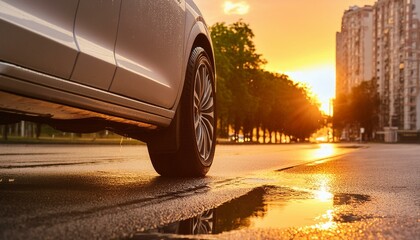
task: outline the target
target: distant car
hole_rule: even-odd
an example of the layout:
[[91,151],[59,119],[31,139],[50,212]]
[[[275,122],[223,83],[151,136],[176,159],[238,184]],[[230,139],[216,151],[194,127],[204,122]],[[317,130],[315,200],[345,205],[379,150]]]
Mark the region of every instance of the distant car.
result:
[[8,124],[23,120],[46,123],[60,130],[84,133],[105,129],[146,142],[154,168],[160,174],[166,176],[204,176],[212,165],[215,149],[216,110],[215,95],[215,66],[211,42],[206,24],[199,10],[192,0],[0,0],[0,124]]

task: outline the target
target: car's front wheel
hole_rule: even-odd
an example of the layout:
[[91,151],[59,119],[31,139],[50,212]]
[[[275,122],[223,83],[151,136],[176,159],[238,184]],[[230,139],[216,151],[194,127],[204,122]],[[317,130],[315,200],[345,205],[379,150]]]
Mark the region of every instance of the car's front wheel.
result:
[[[176,116],[167,132],[163,131],[162,136],[155,138],[148,143],[149,154],[155,169],[161,176],[203,176],[208,172],[213,160],[215,150],[216,138],[216,127],[215,86],[215,76],[213,68],[206,51],[202,47],[197,47],[192,51],[189,59],[183,93],[177,111]],[[163,137],[175,139],[179,146],[170,151],[161,146]]]

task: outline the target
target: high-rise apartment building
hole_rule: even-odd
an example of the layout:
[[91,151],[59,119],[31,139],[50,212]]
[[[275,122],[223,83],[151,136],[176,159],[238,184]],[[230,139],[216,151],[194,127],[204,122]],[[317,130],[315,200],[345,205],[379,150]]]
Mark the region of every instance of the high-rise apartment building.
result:
[[381,99],[380,114],[380,128],[392,128],[400,130],[420,130],[420,114],[419,110],[420,102],[419,90],[420,38],[420,0],[378,0],[373,7],[373,36],[374,56],[373,67],[378,86],[378,91]]
[[374,79],[378,87],[378,91],[381,101],[380,105],[379,128],[386,131],[397,131],[420,131],[420,0],[378,0],[373,6],[357,7],[352,7],[343,14],[341,33],[337,33],[336,51],[336,72],[337,95],[350,92],[352,88],[358,85],[363,81]]
[[372,39],[373,29],[372,15],[373,11],[371,6],[360,7],[354,6],[345,12],[342,21],[341,31],[336,34],[336,78],[336,91],[337,95],[350,93],[353,87],[358,86],[362,81],[371,80],[373,71],[372,70],[373,44]]

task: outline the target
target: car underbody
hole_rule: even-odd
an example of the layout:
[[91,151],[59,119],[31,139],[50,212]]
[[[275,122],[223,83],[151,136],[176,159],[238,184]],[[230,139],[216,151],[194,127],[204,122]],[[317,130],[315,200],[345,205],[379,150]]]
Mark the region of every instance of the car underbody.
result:
[[2,91],[0,91],[0,124],[12,124],[21,121],[29,121],[38,123],[47,124],[59,130],[67,132],[84,133],[90,133],[100,131],[105,129],[144,141],[152,130],[157,130],[159,127],[155,125],[108,115],[91,111],[63,105],[32,98],[17,95]]

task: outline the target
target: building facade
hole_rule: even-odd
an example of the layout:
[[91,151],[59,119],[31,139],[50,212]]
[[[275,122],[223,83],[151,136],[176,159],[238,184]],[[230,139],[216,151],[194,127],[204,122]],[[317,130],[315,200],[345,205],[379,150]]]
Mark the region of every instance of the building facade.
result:
[[378,0],[373,7],[373,32],[374,59],[373,64],[374,74],[377,81],[379,94],[381,99],[380,112],[380,127],[384,129],[413,130],[420,130],[420,123],[419,125],[420,113],[418,110],[419,100],[419,84],[420,44],[420,23],[419,19],[420,15],[420,0]]
[[372,43],[373,26],[372,17],[373,11],[371,6],[360,7],[354,6],[345,12],[342,21],[341,31],[336,34],[336,83],[336,91],[337,95],[342,94],[348,94],[351,92],[352,88],[358,86],[363,81],[372,80],[372,66],[373,48]]
[[348,94],[352,88],[358,85],[363,81],[374,79],[377,84],[377,88],[380,98],[379,126],[386,138],[390,131],[396,136],[398,132],[420,131],[420,0],[378,0],[373,6],[357,7],[352,7],[343,14],[341,33],[337,33],[336,42],[336,76],[337,96],[343,93]]

